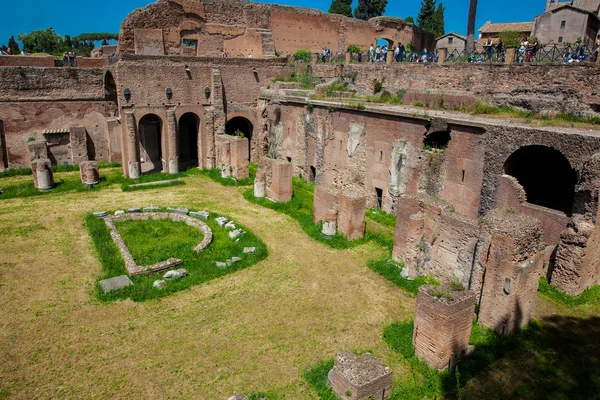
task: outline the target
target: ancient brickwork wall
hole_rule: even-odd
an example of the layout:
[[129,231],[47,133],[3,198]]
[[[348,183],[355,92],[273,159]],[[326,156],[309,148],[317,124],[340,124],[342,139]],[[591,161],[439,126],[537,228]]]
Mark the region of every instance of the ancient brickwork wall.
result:
[[97,69],[47,68],[21,67],[0,67],[0,102],[7,101],[12,102],[26,100],[38,101],[47,100],[51,101],[64,100],[92,100],[101,101],[105,100],[104,81],[105,70]]
[[44,57],[23,57],[19,55],[7,56],[9,55],[0,56],[0,66],[12,66],[35,67],[54,67],[54,57],[50,56]]
[[468,347],[475,307],[475,293],[471,291],[453,291],[443,287],[424,285],[419,288],[415,314],[413,337],[413,343],[416,355],[434,368],[441,370],[447,368],[453,354],[458,358],[465,354]]
[[[354,80],[364,93],[373,93],[373,81],[376,79],[383,83],[383,89],[395,94],[401,90],[406,90],[403,99],[404,104],[412,104],[416,101],[426,104],[437,105],[441,102],[446,106],[474,104],[476,100],[485,101],[497,106],[505,105],[525,108],[535,112],[545,111],[596,114],[600,113],[600,98],[591,88],[600,86],[600,69],[592,63],[573,64],[513,65],[497,65],[453,63],[444,64],[400,63],[389,64],[352,64],[344,66],[343,77]],[[335,77],[335,68],[329,65],[315,65],[313,69],[316,76]]]

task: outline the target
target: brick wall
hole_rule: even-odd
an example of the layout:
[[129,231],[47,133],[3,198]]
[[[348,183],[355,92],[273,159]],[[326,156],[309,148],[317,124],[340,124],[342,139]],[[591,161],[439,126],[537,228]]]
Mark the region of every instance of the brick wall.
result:
[[15,55],[11,56],[7,55],[2,55],[0,58],[0,67],[8,66],[37,67],[54,67],[54,57],[50,56],[46,56],[34,57],[28,56],[24,57],[19,55]]

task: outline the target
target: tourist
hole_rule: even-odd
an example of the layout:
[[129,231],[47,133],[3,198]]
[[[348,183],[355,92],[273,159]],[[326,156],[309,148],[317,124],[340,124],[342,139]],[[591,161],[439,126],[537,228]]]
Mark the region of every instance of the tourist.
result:
[[21,50],[21,56],[25,56],[23,57],[27,56],[27,54],[24,50]]
[[221,50],[221,57],[223,58],[227,58],[227,55],[225,51],[223,50],[225,49]]
[[595,46],[592,57],[592,61],[597,61],[600,48],[600,35],[598,35],[595,44]]
[[63,55],[63,65],[64,67],[68,66],[69,62],[69,55],[68,51],[65,51]]
[[73,52],[69,52],[68,55],[69,60],[69,64],[71,67],[75,67],[76,65],[76,58],[74,53]]
[[380,46],[377,46],[375,52],[375,57],[377,62],[381,62],[381,50]]
[[250,53],[248,56],[249,59],[253,58],[252,54]]
[[402,62],[404,60],[405,54],[405,48],[403,44],[401,43],[400,42],[399,49],[399,55],[398,62]]
[[374,51],[373,44],[371,44],[371,45],[368,52],[368,56],[369,62],[374,62]]
[[382,49],[382,56],[383,62],[387,62],[387,58],[388,48],[386,44]]
[[7,48],[6,53],[6,55],[13,55],[13,54],[10,48]]
[[503,63],[505,62],[504,45],[502,39],[500,38],[496,46],[496,53],[499,59],[498,61],[500,61]]
[[489,62],[492,62],[492,60],[494,52],[494,46],[492,41],[490,37],[484,45],[484,47],[486,56],[486,60]]
[[524,38],[521,42],[520,46],[518,50],[518,55],[517,62],[519,63],[523,63],[525,60],[526,53],[528,45],[529,44],[527,38]]

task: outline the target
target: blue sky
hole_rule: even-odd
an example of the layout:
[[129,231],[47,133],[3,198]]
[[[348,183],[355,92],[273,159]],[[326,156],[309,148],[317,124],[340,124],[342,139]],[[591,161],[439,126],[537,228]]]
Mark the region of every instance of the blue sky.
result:
[[[61,35],[69,34],[73,36],[86,32],[111,32],[118,33],[121,21],[134,9],[150,4],[147,0],[57,0],[53,1],[41,0],[24,0],[18,1],[0,0],[3,17],[0,26],[0,44],[7,44],[9,36],[25,32],[52,27]],[[495,22],[517,22],[532,21],[535,16],[543,12],[546,0],[479,0],[476,28],[478,28],[488,20]],[[446,32],[454,31],[462,34],[466,34],[466,19],[468,11],[469,0],[444,0]],[[422,0],[389,0],[385,15],[404,18],[410,16],[417,17]],[[263,2],[315,8],[327,11],[331,2],[330,0],[265,0]]]

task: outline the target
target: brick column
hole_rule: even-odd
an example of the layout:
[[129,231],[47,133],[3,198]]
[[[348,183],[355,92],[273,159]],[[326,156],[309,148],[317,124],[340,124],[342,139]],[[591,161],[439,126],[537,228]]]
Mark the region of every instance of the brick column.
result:
[[351,62],[352,53],[348,52],[346,52],[345,55],[345,62],[346,64],[350,64]]
[[126,112],[125,114],[127,133],[127,162],[128,166],[127,171],[129,178],[134,179],[138,179],[140,175],[140,162],[138,156],[138,135],[136,127],[136,122],[134,116],[132,112]]
[[387,53],[386,63],[391,65],[394,58],[394,54],[393,50],[388,50]]
[[447,49],[445,48],[440,48],[439,51],[438,64],[442,64],[446,62],[447,58]]
[[178,135],[177,122],[176,115],[174,110],[167,110],[166,112],[168,129],[167,134],[167,143],[168,165],[168,172],[171,174],[179,174],[179,152],[177,140]]

